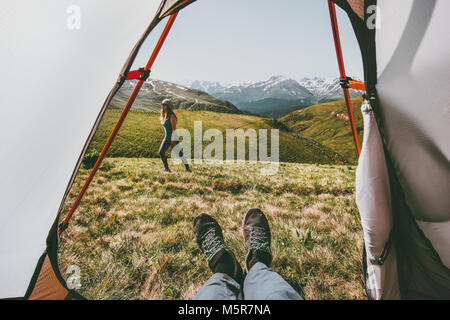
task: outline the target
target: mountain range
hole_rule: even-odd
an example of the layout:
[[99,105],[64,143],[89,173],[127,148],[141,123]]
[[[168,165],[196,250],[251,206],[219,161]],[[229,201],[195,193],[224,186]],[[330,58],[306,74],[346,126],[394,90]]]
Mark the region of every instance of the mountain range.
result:
[[[144,83],[138,96],[132,108],[136,110],[148,110],[159,111],[161,107],[161,103],[164,99],[169,98],[173,101],[177,109],[213,111],[223,113],[243,114],[238,108],[230,102],[217,99],[205,92],[198,90],[189,88],[170,82],[154,79],[148,79]],[[136,84],[136,80],[124,81],[124,83],[111,102],[109,107],[113,109],[122,109],[129,97],[133,89]]]
[[[242,111],[266,117],[277,118],[283,117],[293,111],[315,104],[343,99],[343,96],[339,78],[329,79],[317,77],[313,78],[304,78],[297,80],[282,76],[274,76],[265,81],[237,84],[239,85],[228,85],[215,81],[182,81],[178,83],[192,89],[203,91],[218,99],[228,101],[235,105]],[[349,94],[353,97],[360,96],[363,92],[351,89]]]

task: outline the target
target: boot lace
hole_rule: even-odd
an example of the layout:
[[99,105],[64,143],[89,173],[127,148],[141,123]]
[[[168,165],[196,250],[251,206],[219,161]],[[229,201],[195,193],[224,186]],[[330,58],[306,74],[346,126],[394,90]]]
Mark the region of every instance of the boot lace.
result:
[[253,226],[251,233],[249,249],[264,251],[270,254],[271,253],[268,234],[267,233],[265,229],[261,227],[255,226],[254,228]]
[[208,261],[210,261],[216,253],[222,249],[226,249],[226,247],[223,241],[220,237],[215,234],[215,230],[213,229],[209,229],[201,238],[203,252],[204,252],[206,256]]

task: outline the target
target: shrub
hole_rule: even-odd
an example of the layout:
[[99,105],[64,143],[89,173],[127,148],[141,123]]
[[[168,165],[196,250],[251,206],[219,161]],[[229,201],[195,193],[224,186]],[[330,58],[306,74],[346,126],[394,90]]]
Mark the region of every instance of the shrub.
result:
[[92,169],[95,164],[99,156],[99,152],[95,149],[91,149],[87,151],[82,161],[83,167],[86,169]]

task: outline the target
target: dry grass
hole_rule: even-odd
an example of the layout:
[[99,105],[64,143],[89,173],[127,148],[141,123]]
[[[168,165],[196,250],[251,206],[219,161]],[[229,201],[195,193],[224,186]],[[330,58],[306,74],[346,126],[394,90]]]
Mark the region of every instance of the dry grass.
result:
[[[213,215],[223,228],[226,242],[243,264],[245,252],[241,228],[243,217],[249,208],[259,207],[267,214],[272,230],[274,259],[272,268],[279,273],[298,291],[302,290],[306,299],[364,299],[361,259],[362,234],[358,212],[354,200],[354,167],[292,164],[282,163],[278,175],[262,177],[258,164],[210,165],[194,165],[192,174],[182,172],[182,166],[172,164],[173,173],[162,173],[160,159],[111,159],[106,160],[83,200],[60,244],[60,265],[63,275],[69,265],[74,264],[81,268],[82,284],[81,293],[89,299],[191,299],[211,275],[204,256],[196,246],[192,226],[194,217],[202,212]],[[65,207],[65,213],[89,171],[81,169]]]

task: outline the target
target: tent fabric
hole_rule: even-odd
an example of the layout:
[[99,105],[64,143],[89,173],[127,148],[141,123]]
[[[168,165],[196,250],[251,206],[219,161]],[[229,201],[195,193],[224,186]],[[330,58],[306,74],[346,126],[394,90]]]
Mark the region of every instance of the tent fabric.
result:
[[[58,227],[58,219],[56,219],[51,228],[46,242],[47,248],[39,260],[24,297],[24,299],[33,300],[85,300],[85,298],[73,290],[69,289],[59,269],[58,262],[58,238],[50,235],[56,235]],[[70,272],[70,269],[65,271]]]
[[441,260],[444,265],[448,268],[450,268],[450,252],[449,248],[450,238],[450,221],[433,223],[434,222],[428,222],[415,220],[420,228],[423,232],[426,238],[429,239],[431,243],[435,249],[439,254]]
[[[442,40],[442,30],[448,30],[449,24],[446,14],[450,9],[450,3],[446,1],[429,1],[425,2],[403,0],[395,2],[379,1],[380,9],[383,13],[383,24],[381,29],[377,31],[377,59],[379,63],[377,91],[381,111],[386,115],[383,119],[387,147],[395,173],[403,190],[406,204],[427,238],[432,248],[440,257],[441,262],[448,261],[450,237],[441,235],[450,234],[450,173],[450,142],[448,133],[450,97],[450,43]],[[437,283],[450,288],[450,274],[448,266],[442,271],[443,275],[439,274]],[[414,282],[422,279],[416,274],[411,280],[404,280],[409,286],[414,286]],[[421,249],[422,263],[429,263],[427,256]],[[423,271],[423,277],[431,277]],[[393,32],[394,27],[402,28]],[[422,264],[418,269],[423,270]]]
[[[381,111],[386,115],[383,119],[387,140],[387,148],[405,195],[406,202],[418,221],[443,222],[450,220],[450,147],[448,127],[450,120],[449,108],[450,104],[450,42],[442,40],[442,32],[450,27],[447,15],[450,9],[450,1],[421,1],[401,0],[399,1],[379,1],[380,9],[383,13],[382,29],[377,30],[377,61],[381,61],[379,65],[377,90]],[[402,13],[403,8],[411,8],[408,14]],[[399,26],[405,26],[402,30],[394,32]]]
[[30,300],[64,300],[69,294],[69,290],[60,282],[53,269],[50,260],[46,254],[38,276],[34,284],[33,289],[28,298]]
[[364,132],[363,143],[356,173],[356,202],[360,212],[365,242],[367,270],[366,292],[373,299],[400,299],[400,294],[398,283],[395,253],[391,252],[387,260],[383,265],[379,265],[378,261],[389,239],[393,225],[392,218],[392,209],[389,176],[384,156],[383,144],[378,129],[369,101],[364,100],[361,108],[364,124]]
[[193,2],[197,1],[195,0],[163,0],[160,7],[160,12],[158,16],[161,19],[177,12]]
[[[34,272],[37,261],[46,247],[46,236],[57,214],[89,137],[92,129],[98,121],[106,99],[111,96],[111,88],[117,87],[121,80],[120,74],[122,69],[130,66],[126,62],[134,48],[148,28],[159,6],[155,1],[141,0],[114,2],[105,0],[87,1],[44,0],[39,2],[19,1],[4,3],[0,15],[0,29],[2,83],[0,87],[0,103],[5,120],[0,128],[0,156],[4,170],[0,180],[0,191],[2,197],[0,211],[0,298],[23,297]],[[124,12],[134,18],[130,20],[122,20]]]
[[442,31],[448,29],[449,23],[444,14],[450,9],[449,1],[416,1],[408,0],[393,1],[379,0],[378,6],[382,21],[381,28],[376,30],[376,66],[377,82],[375,90],[371,94],[374,110],[383,140],[390,179],[394,226],[394,241],[397,254],[397,266],[402,299],[450,299],[450,271],[444,263],[450,244],[447,237],[438,236],[450,232],[448,221],[450,217],[449,205],[450,183],[450,142],[447,138],[448,134],[450,91],[450,44],[442,39]]
[[[402,299],[450,299],[450,270],[443,264],[439,254],[412,217],[412,214],[405,205],[404,199],[398,194],[401,199],[394,207],[397,211],[399,222],[396,232],[396,241],[398,268],[399,282]],[[398,180],[395,185],[399,186]]]
[[[369,12],[368,8],[376,3],[376,0],[358,0],[353,1],[343,0],[332,0],[337,5],[346,12],[353,27],[361,52],[364,71],[364,81],[368,92],[373,88],[377,81],[376,72],[376,65],[377,65],[375,53],[376,50],[375,45],[375,30],[367,28],[367,18],[366,13]],[[361,11],[362,5],[364,9]]]
[[[406,203],[403,191],[400,185],[389,157],[386,157],[387,168],[389,174],[392,204],[393,229],[391,233],[393,245],[393,249],[395,249],[397,261],[397,272],[399,281],[400,293],[402,299],[450,299],[450,273],[448,268],[443,264],[441,259],[432,244],[419,227],[412,213]],[[371,101],[372,106],[377,105],[377,101]],[[384,145],[386,155],[386,146]]]
[[[395,296],[399,287],[401,299],[432,298],[436,299],[450,298],[450,273],[448,268],[449,242],[449,198],[450,190],[449,139],[443,138],[448,136],[449,106],[449,44],[442,41],[442,31],[449,28],[444,12],[449,12],[449,3],[445,1],[406,1],[366,0],[364,22],[355,18],[356,13],[348,2],[337,0],[338,4],[348,13],[362,51],[366,87],[384,150],[384,160],[372,153],[378,163],[378,169],[368,166],[367,156],[360,158],[357,179],[357,200],[361,215],[365,238],[365,285],[368,296],[375,299],[390,299]],[[366,24],[369,17],[367,8],[372,5],[378,5],[378,13],[381,17],[381,29],[367,29]],[[370,197],[367,192],[371,187],[370,173],[383,178],[386,189],[381,193],[374,192]],[[392,239],[393,246],[383,266],[377,266],[374,261],[383,244],[385,250]],[[382,204],[391,202],[391,224],[385,213],[375,214],[371,202],[375,197],[382,205],[376,209],[389,208]],[[393,281],[386,282],[386,276],[394,280],[397,274],[398,284]],[[370,144],[370,136],[364,138],[364,145]],[[388,230],[392,230],[390,241],[386,240]],[[365,130],[372,130],[365,118]],[[386,228],[382,228],[382,223],[387,223]],[[390,195],[384,192],[390,188]]]
[[347,12],[347,14],[354,13],[357,17],[358,15],[359,19],[364,20],[364,0],[330,0],[339,6]]
[[364,0],[348,0],[348,3],[352,9],[358,16],[359,18],[364,19]]
[[25,299],[30,300],[85,300],[85,298],[73,290],[69,290],[59,271],[57,264],[57,259],[51,259],[50,256],[57,254],[56,242],[50,253],[45,252],[39,261],[37,269],[30,283],[30,285],[25,296]]
[[367,297],[372,300],[398,300],[402,298],[398,280],[396,248],[392,248],[391,252],[385,261],[383,265],[379,265],[368,260],[366,256],[363,256],[365,287]]

